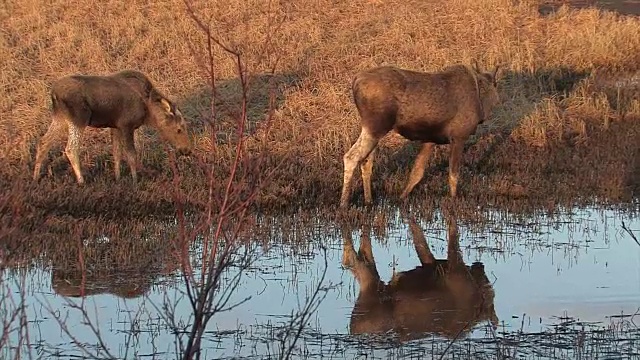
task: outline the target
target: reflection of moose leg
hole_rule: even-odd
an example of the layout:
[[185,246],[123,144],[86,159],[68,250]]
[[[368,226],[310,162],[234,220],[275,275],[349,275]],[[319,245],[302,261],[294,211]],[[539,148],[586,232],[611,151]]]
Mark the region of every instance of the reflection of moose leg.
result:
[[114,168],[115,179],[118,180],[120,179],[121,171],[120,165],[122,156],[121,135],[120,130],[116,128],[111,128],[112,152],[113,156]]
[[66,124],[63,119],[58,118],[54,115],[46,133],[44,135],[39,142],[37,146],[33,177],[34,180],[38,180],[41,174],[42,164],[45,156],[47,155],[53,144],[61,139],[65,133],[65,128]]
[[423,232],[419,227],[413,218],[410,218],[409,223],[411,233],[415,248],[421,263],[424,267],[424,265],[435,264],[436,260],[430,250]]
[[464,142],[455,140],[451,142],[450,156],[449,163],[449,181],[450,191],[451,197],[456,197],[459,174],[462,157],[464,146]]
[[371,240],[370,234],[371,230],[368,225],[364,227],[362,232],[360,242],[359,255],[365,259],[365,261],[371,265],[376,276],[379,278],[375,264],[374,256],[373,256]]
[[386,286],[380,279],[373,256],[369,226],[365,226],[361,234],[359,251],[356,253],[350,231],[342,230],[344,242],[343,265],[349,268],[359,286],[359,291],[357,299],[351,314],[349,329],[351,334],[376,333],[385,333],[393,328],[393,301],[390,301],[389,295],[386,290]]
[[380,279],[375,263],[372,250],[371,240],[368,227],[363,230],[360,241],[360,247],[358,253],[355,251],[350,230],[345,227],[342,231],[344,241],[343,246],[343,255],[342,262],[343,266],[351,269],[362,290],[377,290]]
[[342,265],[347,268],[353,267],[357,259],[357,256],[354,248],[352,236],[350,227],[343,226],[341,230],[343,238],[343,248]]
[[373,167],[374,160],[376,152],[376,147],[370,153],[366,159],[361,165],[361,170],[364,190],[365,204],[371,204],[372,202],[371,179]]
[[450,270],[453,270],[454,267],[461,267],[466,269],[459,242],[457,221],[454,216],[450,215],[447,219],[448,245],[448,262]]
[[467,319],[460,319],[461,329],[469,328],[474,324],[482,320],[489,320],[495,331],[499,321],[495,312],[494,301],[494,291],[486,275],[483,264],[476,262],[470,268],[465,265],[460,247],[457,220],[455,214],[448,214],[447,219],[448,247],[448,286],[460,302],[468,304],[467,308],[470,312]]
[[129,129],[122,131],[121,136],[125,148],[125,152],[126,160],[129,166],[132,178],[134,183],[137,182],[137,170],[136,172],[137,163],[136,165],[137,158],[134,141],[134,136],[133,129]]
[[410,175],[408,182],[400,198],[406,200],[409,194],[420,180],[423,178],[426,166],[429,158],[433,150],[435,143],[424,143],[419,153],[416,158],[412,169]]
[[79,158],[79,154],[80,144],[82,139],[82,135],[84,130],[84,126],[80,126],[76,125],[69,121],[68,124],[68,137],[67,144],[65,148],[65,153],[70,162],[76,177],[79,184],[84,184],[84,179],[82,173],[81,166]]
[[367,129],[363,127],[360,135],[354,144],[347,153],[343,156],[344,169],[343,187],[341,197],[340,206],[343,207],[347,206],[351,192],[351,183],[354,170],[371,152],[376,146],[379,139],[372,135]]

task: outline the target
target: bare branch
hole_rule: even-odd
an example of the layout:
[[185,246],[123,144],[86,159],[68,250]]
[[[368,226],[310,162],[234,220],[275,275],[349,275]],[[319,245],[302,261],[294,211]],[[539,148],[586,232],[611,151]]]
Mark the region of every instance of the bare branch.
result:
[[626,231],[636,243],[640,246],[640,242],[635,235],[626,225],[623,219],[622,221],[622,229]]
[[282,337],[279,339],[280,345],[279,359],[290,359],[297,342],[298,341],[312,314],[314,314],[319,306],[326,296],[327,292],[324,283],[328,267],[326,248],[322,247],[324,262],[324,266],[322,274],[317,285],[312,293],[311,297],[307,298],[304,307],[299,311],[291,316],[291,319],[287,325]]
[[[98,327],[93,322],[84,307],[84,298],[79,305],[68,298],[65,298],[66,306],[79,312],[82,317],[82,323],[90,328],[89,329],[95,337],[98,344],[98,354],[88,349],[87,345],[78,339],[72,332],[67,325],[67,318],[62,318],[58,311],[56,311],[45,296],[40,302],[56,321],[62,331],[84,355],[91,359],[117,359],[117,357],[113,356],[104,342],[101,335]],[[106,356],[100,356],[99,351],[105,352]],[[95,313],[97,314],[97,308],[94,308]]]

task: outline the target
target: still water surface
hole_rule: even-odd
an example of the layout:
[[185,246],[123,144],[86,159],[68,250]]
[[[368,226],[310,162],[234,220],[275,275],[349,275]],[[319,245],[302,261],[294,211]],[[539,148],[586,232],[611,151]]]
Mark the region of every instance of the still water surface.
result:
[[[318,285],[326,263],[325,297],[313,314],[297,345],[294,357],[367,358],[423,358],[443,354],[460,358],[493,358],[506,351],[521,358],[636,358],[640,352],[639,318],[633,315],[640,312],[640,247],[622,227],[622,222],[640,236],[640,221],[618,212],[584,208],[561,217],[536,219],[534,223],[507,221],[496,215],[489,225],[479,230],[460,223],[457,227],[461,255],[466,265],[480,261],[494,294],[493,307],[499,324],[494,331],[489,320],[480,321],[452,347],[447,348],[451,338],[425,333],[422,339],[403,342],[391,332],[385,338],[350,335],[350,322],[360,287],[351,271],[342,266],[344,238],[338,229],[319,228],[305,233],[308,239],[298,239],[309,244],[303,252],[291,245],[276,244],[260,253],[256,261],[243,274],[231,302],[247,301],[229,311],[216,314],[207,329],[205,358],[265,358],[277,353],[277,339],[292,312],[298,311]],[[80,304],[80,300],[64,298],[53,290],[50,268],[26,269],[25,284],[30,343],[34,357],[83,355],[73,343],[97,344],[96,336],[86,324],[89,319],[99,331],[103,342],[115,357],[126,357],[175,358],[175,336],[169,330],[158,309],[165,304],[174,304],[176,322],[189,323],[191,309],[179,276],[158,277],[145,295],[127,299],[106,293],[89,296],[83,301],[88,319],[70,303]],[[397,214],[397,219],[383,238],[371,233],[371,249],[381,281],[389,282],[395,273],[415,269],[420,263],[407,222]],[[447,258],[447,238],[452,228],[437,214],[433,222],[418,222],[435,259]],[[545,341],[537,344],[531,335],[556,334],[563,328],[578,329],[587,345],[562,337],[545,337]],[[600,342],[588,333],[615,329],[620,331],[615,340]],[[21,289],[19,271],[10,278],[4,277],[15,297]],[[356,252],[362,238],[362,229],[355,228],[351,233]],[[63,319],[74,340],[65,333],[51,311]],[[126,284],[131,274],[121,274],[112,281]],[[10,359],[12,350],[6,347],[2,352]],[[579,355],[580,351],[591,351],[594,357]]]

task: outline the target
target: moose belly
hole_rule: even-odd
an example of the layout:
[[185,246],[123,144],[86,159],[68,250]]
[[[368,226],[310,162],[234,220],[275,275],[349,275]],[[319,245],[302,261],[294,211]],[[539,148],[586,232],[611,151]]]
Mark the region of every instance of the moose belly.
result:
[[118,127],[118,123],[120,119],[120,113],[113,111],[106,111],[94,110],[87,125],[91,127],[98,128],[114,128]]
[[413,122],[409,123],[399,124],[395,127],[396,132],[411,141],[432,142],[438,144],[449,144],[450,140],[446,130],[447,130],[445,125],[436,123],[420,122]]

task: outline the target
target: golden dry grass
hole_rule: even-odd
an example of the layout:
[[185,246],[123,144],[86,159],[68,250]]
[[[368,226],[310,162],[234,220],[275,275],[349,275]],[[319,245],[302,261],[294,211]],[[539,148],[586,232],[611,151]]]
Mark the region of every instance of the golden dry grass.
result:
[[[281,2],[261,0],[229,0],[221,2],[194,1],[193,7],[202,18],[210,18],[215,33],[224,42],[241,51],[251,73],[258,76],[275,66],[279,95],[270,135],[259,142],[277,163],[278,159],[290,159],[273,181],[279,189],[266,197],[292,196],[329,182],[339,187],[343,155],[359,133],[359,122],[350,93],[351,78],[358,70],[388,64],[432,72],[452,63],[477,61],[486,68],[499,63],[507,66],[499,88],[505,104],[478,135],[501,131],[528,145],[543,146],[567,133],[585,137],[588,120],[603,125],[624,115],[640,115],[637,97],[640,54],[640,19],[600,10],[563,7],[546,17],[539,13],[540,1],[491,0],[387,1],[382,0]],[[165,93],[175,99],[195,126],[202,128],[202,112],[206,110],[210,99],[206,76],[200,66],[206,50],[204,37],[189,17],[183,0],[167,0],[150,3],[138,0],[108,0],[100,2],[49,0],[9,0],[0,5],[0,96],[0,160],[4,174],[30,175],[35,142],[48,127],[49,85],[55,78],[72,73],[107,73],[131,67],[147,73]],[[222,102],[236,103],[240,92],[235,65],[230,57],[216,49],[215,65]],[[221,124],[216,137],[221,143],[214,147],[206,131],[196,134],[197,150],[212,154],[220,167],[230,162],[234,150],[227,143],[230,127]],[[85,168],[94,164],[99,153],[108,157],[110,146],[105,130],[88,130],[83,160]],[[142,161],[164,167],[166,154],[155,137],[146,132],[138,138]],[[266,109],[268,86],[259,77],[251,98],[250,118],[259,119]],[[390,137],[382,145],[391,148],[404,142]],[[610,80],[617,77],[637,79],[626,85]],[[110,169],[98,176],[111,177]],[[295,183],[306,172],[308,179]]]

